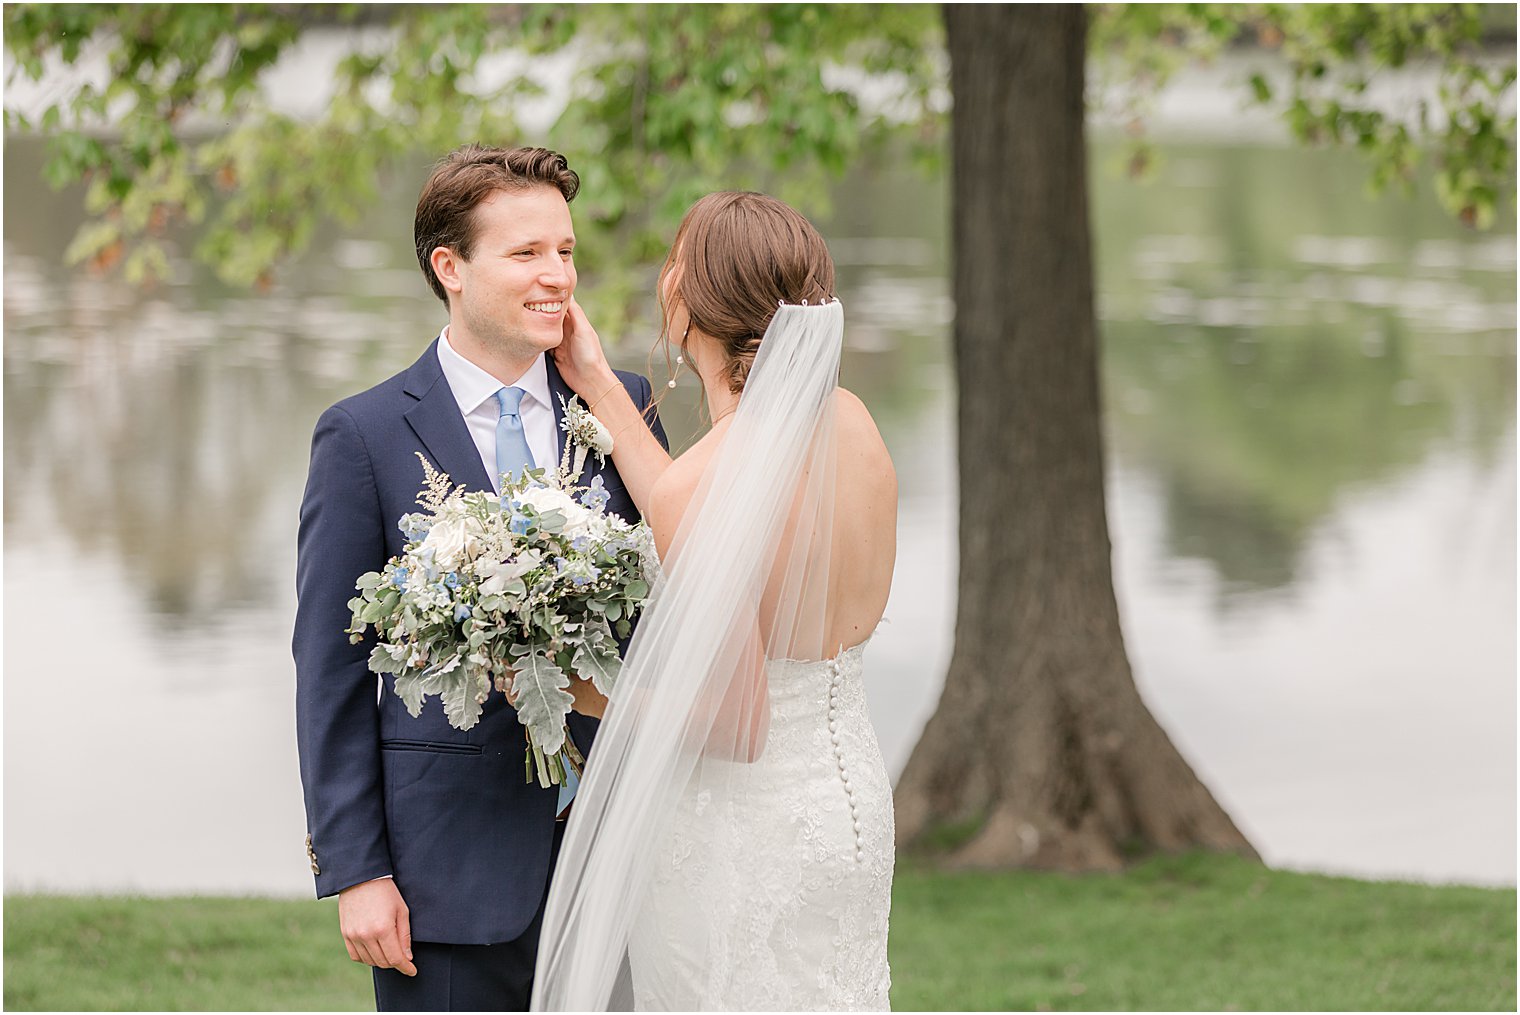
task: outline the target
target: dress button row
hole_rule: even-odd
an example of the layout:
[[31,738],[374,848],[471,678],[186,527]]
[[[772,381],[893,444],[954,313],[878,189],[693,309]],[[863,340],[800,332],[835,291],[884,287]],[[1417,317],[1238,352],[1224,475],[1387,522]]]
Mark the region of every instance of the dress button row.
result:
[[836,715],[838,689],[841,675],[838,660],[831,660],[828,665],[831,676],[828,692],[828,727],[832,744],[834,748],[841,781],[848,801],[855,841],[855,859],[857,863],[863,862],[864,856],[863,848],[864,844],[857,805],[842,750]]

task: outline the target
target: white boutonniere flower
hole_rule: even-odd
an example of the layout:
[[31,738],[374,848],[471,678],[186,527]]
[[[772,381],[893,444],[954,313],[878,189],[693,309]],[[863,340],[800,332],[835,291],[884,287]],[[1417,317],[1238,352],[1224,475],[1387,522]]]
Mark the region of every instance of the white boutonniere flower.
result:
[[[606,456],[612,453],[614,445],[613,437],[603,424],[585,407],[579,401],[577,396],[572,396],[567,403],[561,396],[563,410],[561,428],[568,434],[560,470],[573,482],[582,474],[586,455],[596,453],[599,464],[605,463]],[[573,466],[571,461],[572,450],[574,454]]]

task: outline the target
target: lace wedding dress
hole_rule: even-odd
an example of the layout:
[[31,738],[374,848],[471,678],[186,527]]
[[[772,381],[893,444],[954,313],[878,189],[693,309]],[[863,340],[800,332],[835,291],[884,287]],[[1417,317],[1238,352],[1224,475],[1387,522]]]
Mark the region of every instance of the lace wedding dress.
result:
[[713,776],[721,788],[713,792],[700,772],[679,802],[668,834],[656,853],[653,881],[628,946],[637,1010],[823,1011],[889,1009],[887,935],[894,860],[894,830],[890,783],[866,708],[860,644],[825,662],[773,661],[766,666],[772,711],[767,746],[755,763],[731,763]]
[[891,789],[865,706],[860,644],[827,659],[838,574],[833,574],[837,473],[837,383],[844,313],[837,299],[821,306],[779,305],[762,341],[736,410],[673,535],[664,568],[653,562],[650,595],[628,649],[566,829],[546,907],[534,986],[534,1011],[683,1010],[835,1010],[888,1008],[887,937],[894,840]]

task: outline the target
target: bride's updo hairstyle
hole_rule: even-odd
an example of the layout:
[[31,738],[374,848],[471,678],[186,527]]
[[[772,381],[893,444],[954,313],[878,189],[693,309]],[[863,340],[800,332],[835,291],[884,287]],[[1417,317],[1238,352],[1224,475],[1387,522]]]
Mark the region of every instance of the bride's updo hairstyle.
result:
[[716,340],[727,360],[726,374],[731,392],[741,393],[763,336],[780,304],[817,304],[834,298],[835,268],[823,238],[803,215],[775,198],[752,192],[717,192],[698,200],[684,217],[661,273],[662,304],[668,327],[670,304],[684,303],[692,327]]

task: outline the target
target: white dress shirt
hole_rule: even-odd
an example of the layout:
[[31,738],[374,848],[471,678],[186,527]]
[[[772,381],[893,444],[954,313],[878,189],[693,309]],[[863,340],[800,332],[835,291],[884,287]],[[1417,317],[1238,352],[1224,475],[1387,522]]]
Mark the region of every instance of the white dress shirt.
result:
[[[453,349],[446,325],[439,337],[438,356],[443,373],[468,427],[494,491],[500,493],[499,478],[496,474],[496,431],[501,408],[495,396],[504,383]],[[520,388],[526,393],[518,407],[525,437],[537,468],[552,468],[557,465],[559,450],[558,436],[544,358],[540,354],[521,377],[507,385]]]

